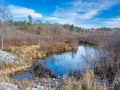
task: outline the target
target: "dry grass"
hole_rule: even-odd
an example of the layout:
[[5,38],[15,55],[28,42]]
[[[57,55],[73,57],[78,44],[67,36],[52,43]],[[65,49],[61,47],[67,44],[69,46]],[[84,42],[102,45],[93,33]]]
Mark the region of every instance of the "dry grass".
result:
[[116,90],[120,90],[120,73],[119,71],[116,75],[114,80],[110,87],[111,89]]
[[115,77],[116,73],[118,73],[120,70],[120,38],[119,40],[120,36],[120,32],[119,31],[117,32],[113,32],[111,35],[104,37],[104,43],[102,43],[99,45],[99,49],[100,48],[104,51],[102,55],[100,57],[98,61],[96,61],[97,65],[94,70],[96,72],[94,73],[101,77],[101,79],[105,79],[109,81],[109,83],[112,83]]
[[[9,73],[11,73],[22,70],[26,70],[26,68],[30,67],[33,63],[34,59],[42,58],[49,54],[57,52],[66,51],[74,49],[78,43],[77,44],[78,41],[95,45],[99,45],[98,46],[106,51],[108,51],[111,53],[106,57],[104,57],[100,59],[99,65],[94,73],[93,71],[86,71],[83,75],[83,77],[79,80],[75,78],[69,78],[65,80],[65,83],[61,89],[62,90],[106,90],[109,88],[106,82],[102,82],[102,81],[98,79],[96,75],[106,77],[103,79],[107,80],[110,78],[106,78],[111,72],[114,73],[113,78],[112,76],[113,81],[110,88],[114,89],[116,86],[117,84],[119,87],[120,83],[120,74],[118,73],[120,68],[120,47],[119,36],[120,34],[114,33],[110,31],[100,32],[87,33],[79,34],[74,34],[67,31],[63,31],[59,32],[47,30],[45,28],[45,31],[43,30],[40,31],[40,34],[35,34],[30,32],[32,31],[25,32],[18,30],[12,30],[5,32],[4,33],[4,50],[11,52],[15,54],[19,57],[18,62],[5,64],[1,68],[0,74],[1,76],[0,77],[4,77],[5,80],[9,82],[10,80],[8,74]],[[21,82],[19,82],[19,85],[23,85],[23,90],[24,90],[25,87],[29,86],[29,82],[24,80]],[[31,80],[31,88],[33,84],[33,83]],[[78,37],[80,37],[79,41],[78,38]],[[115,89],[118,90],[120,89]],[[96,72],[97,70],[97,74]],[[117,71],[117,75],[116,73]]]
[[[62,87],[61,84],[56,84],[56,90],[107,90],[109,88],[106,82],[100,81],[102,80],[97,79],[97,77],[95,76],[93,71],[90,71],[86,70],[85,72],[80,79],[79,79],[75,77],[66,77],[63,82]],[[38,85],[38,84],[40,80],[37,78],[34,80],[29,80],[31,81],[26,80],[16,81],[4,76],[6,78],[3,78],[7,81],[5,82],[11,82],[18,85],[21,90],[26,90],[26,88],[29,88],[30,90],[37,85]],[[51,79],[49,78],[44,78],[45,83],[44,84],[44,88],[46,88],[46,83],[50,84],[49,85],[49,87],[52,83]]]
[[30,67],[32,64],[34,60],[34,58],[39,58],[37,57],[41,58],[45,56],[46,55],[42,55],[39,50],[39,46],[37,45],[32,45],[34,46],[29,46],[15,47],[11,47],[11,52],[18,56],[18,60],[13,63],[8,63],[6,64],[5,62],[5,64],[1,66],[1,72],[0,70],[1,75],[3,73],[12,73],[17,71],[24,70]]
[[80,80],[73,77],[74,78],[69,78],[65,80],[65,84],[63,86],[61,90],[107,90],[107,86],[106,82],[103,83],[96,78],[96,76],[95,76],[93,71],[86,71],[83,75],[83,76]]
[[[23,70],[31,66],[34,60],[36,59],[40,59],[44,57],[49,54],[51,54],[57,52],[62,52],[71,50],[75,49],[75,48],[78,43],[77,44],[78,37],[74,36],[75,35],[67,31],[64,31],[60,33],[58,33],[51,31],[52,32],[47,35],[47,33],[43,32],[45,33],[37,34],[33,33],[19,30],[14,30],[10,29],[12,30],[8,30],[3,33],[4,35],[4,50],[12,53],[18,56],[18,58],[17,63],[12,63],[4,64],[1,68],[0,74],[1,73],[10,73],[19,70]],[[50,33],[50,30],[49,31]]]
[[112,31],[96,31],[92,32],[92,31],[87,33],[83,33],[83,35],[80,35],[79,41],[80,43],[84,43],[94,45],[100,45],[106,42],[105,38],[110,36],[112,33]]
[[[61,33],[57,33],[52,31],[53,30],[46,30],[50,32],[50,33],[45,32],[40,34],[37,34],[31,31],[27,32],[25,31],[27,30],[24,30],[22,31],[18,29],[14,30],[12,29],[14,28],[9,27],[9,30],[5,30],[7,31],[3,32],[4,38],[4,48],[5,50],[9,49],[8,46],[17,46],[32,45],[36,45],[40,44],[41,46],[41,42],[45,42],[43,41],[49,42],[46,44],[51,44],[55,42],[63,42],[71,40],[69,41],[71,42],[75,42],[75,44],[78,39],[78,36],[74,36],[76,35],[67,31],[61,31]],[[39,31],[43,31],[45,30],[41,30]]]

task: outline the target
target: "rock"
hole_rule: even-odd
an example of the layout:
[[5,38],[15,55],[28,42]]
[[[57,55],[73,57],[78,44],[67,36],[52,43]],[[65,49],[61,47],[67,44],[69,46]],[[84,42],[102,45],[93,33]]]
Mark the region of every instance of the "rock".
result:
[[18,85],[11,84],[13,83],[1,82],[0,85],[0,90],[19,90],[17,86]]
[[38,85],[37,88],[32,88],[32,90],[49,90],[47,87],[41,86]]
[[17,58],[18,57],[14,55],[5,51],[0,50],[0,63],[5,63],[14,62]]
[[57,88],[59,87],[57,86],[62,86],[63,84],[63,78],[58,78],[60,79],[54,78],[41,78],[38,83],[35,84],[31,87],[28,86],[28,88],[27,86],[25,90],[59,90]]
[[26,90],[51,90],[46,87],[38,85],[38,86],[31,88],[27,87],[29,88],[26,88]]

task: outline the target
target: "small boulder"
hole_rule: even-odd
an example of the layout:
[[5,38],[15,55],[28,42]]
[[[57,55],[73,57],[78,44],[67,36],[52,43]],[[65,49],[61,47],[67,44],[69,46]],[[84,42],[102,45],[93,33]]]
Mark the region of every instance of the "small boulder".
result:
[[1,82],[0,85],[0,90],[19,90],[17,85],[15,85],[11,83],[5,82]]

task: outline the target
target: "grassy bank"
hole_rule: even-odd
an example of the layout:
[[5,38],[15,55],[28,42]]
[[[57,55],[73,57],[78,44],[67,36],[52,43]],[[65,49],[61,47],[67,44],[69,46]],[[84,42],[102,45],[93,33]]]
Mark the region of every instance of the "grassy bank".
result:
[[31,83],[30,82],[26,80],[18,81],[11,79],[8,74],[23,70],[23,71],[28,69],[32,65],[35,60],[44,58],[45,57],[50,54],[55,53],[63,52],[67,51],[74,50],[78,44],[82,44],[83,43],[87,44],[96,45],[96,46],[104,51],[104,53],[99,60],[96,60],[96,62],[92,63],[93,67],[94,68],[90,71],[87,70],[82,76],[80,79],[73,77],[66,79],[64,79],[64,84],[61,86],[58,85],[57,88],[61,90],[106,90],[110,88],[114,90],[115,87],[119,88],[120,82],[120,75],[119,71],[120,61],[119,63],[120,55],[120,49],[119,51],[120,42],[119,40],[120,36],[119,32],[107,31],[103,31],[99,32],[95,31],[96,32],[81,33],[77,33],[66,31],[61,31],[60,33],[47,30],[42,32],[41,30],[40,34],[33,33],[29,31],[25,32],[20,30],[10,30],[12,31],[4,32],[5,35],[4,50],[14,54],[18,56],[18,58],[17,62],[13,63],[4,64],[0,69],[1,78],[5,78],[0,81],[4,81],[15,83],[22,87],[23,85],[23,90],[28,86],[29,86],[33,87],[36,82],[38,79],[35,81],[30,81]]
[[[3,33],[7,36],[4,37],[4,50],[14,54],[18,57],[18,60],[16,62],[12,63],[6,63],[1,66],[1,70],[0,72],[1,74],[6,73],[13,73],[17,71],[19,71],[27,69],[32,65],[35,60],[44,58],[45,57],[50,54],[74,50],[78,44],[78,36],[75,36],[75,34],[68,31],[57,34],[59,33],[54,33],[52,32],[48,34],[48,33],[35,34],[30,32],[24,32],[20,30],[10,30]],[[48,31],[50,32],[49,29]]]

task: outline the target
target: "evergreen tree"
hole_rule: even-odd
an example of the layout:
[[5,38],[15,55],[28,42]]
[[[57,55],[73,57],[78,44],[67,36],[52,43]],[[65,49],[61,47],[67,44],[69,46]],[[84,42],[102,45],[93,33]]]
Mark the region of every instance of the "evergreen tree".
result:
[[32,25],[32,17],[33,16],[29,15],[28,14],[29,24]]

